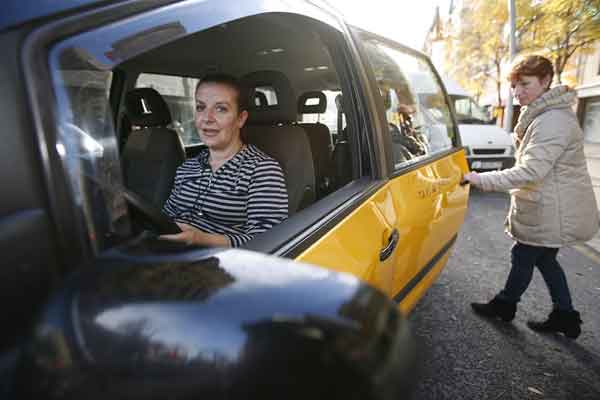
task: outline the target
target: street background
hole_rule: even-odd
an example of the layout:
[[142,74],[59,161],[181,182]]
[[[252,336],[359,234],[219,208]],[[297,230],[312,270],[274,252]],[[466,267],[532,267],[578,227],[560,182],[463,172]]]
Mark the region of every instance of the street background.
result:
[[[600,210],[600,144],[587,142],[584,147],[588,168],[590,173],[598,207]],[[600,253],[600,233],[587,244],[599,253]]]
[[566,272],[575,307],[580,311],[584,322],[581,335],[575,342],[560,335],[541,335],[530,330],[526,325],[527,319],[544,319],[551,310],[551,301],[541,275],[536,271],[531,285],[520,302],[515,320],[510,324],[481,318],[471,311],[470,302],[486,302],[503,286],[509,270],[510,249],[513,242],[503,232],[503,223],[508,207],[508,195],[501,193],[485,193],[472,189],[467,217],[446,267],[437,281],[411,314],[411,323],[421,346],[421,375],[414,399],[505,400],[510,399],[600,400],[600,311],[597,306],[600,295],[600,256],[590,247],[562,248],[557,257]]
[[[426,0],[410,3],[386,0],[371,0],[368,8],[361,2],[342,0],[327,0],[344,14],[348,22],[392,39],[427,54],[439,72],[457,82],[482,106],[487,106],[498,116],[502,116],[509,92],[506,77],[513,56],[509,44],[511,36],[516,39],[516,55],[539,54],[549,57],[555,68],[555,84],[566,84],[574,88],[577,94],[577,103],[574,108],[584,133],[585,153],[600,209],[600,0],[551,0],[539,1],[517,0]],[[515,5],[515,35],[509,35],[511,25],[509,4]],[[600,250],[600,236],[590,244]],[[497,118],[497,125],[506,126],[502,118]],[[512,132],[512,123],[507,130]],[[518,116],[516,108],[513,117]]]

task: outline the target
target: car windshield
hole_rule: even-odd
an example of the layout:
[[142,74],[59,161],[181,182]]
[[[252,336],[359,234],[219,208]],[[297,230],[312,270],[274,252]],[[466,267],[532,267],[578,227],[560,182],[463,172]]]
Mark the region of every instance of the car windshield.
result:
[[453,100],[456,113],[457,122],[460,124],[492,124],[493,122],[487,112],[480,106],[475,103],[471,97],[451,95],[452,100]]

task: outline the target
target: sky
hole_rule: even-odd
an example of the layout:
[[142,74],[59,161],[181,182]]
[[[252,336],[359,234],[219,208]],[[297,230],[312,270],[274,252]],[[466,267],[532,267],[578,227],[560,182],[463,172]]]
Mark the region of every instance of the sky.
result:
[[425,36],[433,21],[436,5],[440,6],[441,15],[446,15],[451,0],[330,0],[326,0],[332,5],[342,12],[348,22],[369,31],[382,35],[418,50],[422,50]]

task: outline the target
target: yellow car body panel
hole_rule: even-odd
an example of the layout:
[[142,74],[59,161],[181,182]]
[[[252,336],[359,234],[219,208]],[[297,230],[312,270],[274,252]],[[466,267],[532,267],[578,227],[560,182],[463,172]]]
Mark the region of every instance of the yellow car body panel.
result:
[[[447,261],[449,253],[465,216],[468,198],[468,186],[461,186],[460,181],[467,168],[464,151],[460,150],[405,173],[391,178],[386,184],[324,236],[298,256],[297,260],[323,266],[334,270],[348,272],[379,288],[397,301],[402,312],[408,314],[440,273]],[[398,243],[393,253],[386,260],[380,261],[380,252],[387,245],[394,229],[398,234]]]

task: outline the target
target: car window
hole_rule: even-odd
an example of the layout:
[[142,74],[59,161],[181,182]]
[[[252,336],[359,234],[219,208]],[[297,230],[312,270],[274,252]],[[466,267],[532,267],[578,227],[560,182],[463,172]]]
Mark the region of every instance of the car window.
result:
[[[226,73],[239,78],[254,94],[244,130],[251,143],[277,160],[284,171],[289,199],[298,199],[289,215],[312,205],[355,180],[370,173],[369,153],[360,149],[368,144],[357,128],[362,117],[355,112],[356,99],[348,76],[350,68],[341,49],[345,40],[338,29],[318,21],[295,14],[271,13],[249,16],[192,30],[200,22],[174,6],[171,11],[186,24],[187,31],[168,23],[163,29],[155,26],[159,22],[150,14],[138,16],[140,23],[128,25],[137,30],[132,32],[110,25],[69,38],[53,49],[53,83],[59,98],[58,109],[65,167],[72,180],[74,196],[82,209],[83,221],[97,250],[101,251],[132,235],[131,224],[136,227],[135,215],[129,213],[120,190],[127,187],[132,161],[121,159],[130,130],[125,123],[120,123],[120,136],[115,133],[113,115],[128,116],[124,101],[129,93],[111,91],[112,77],[118,69],[119,84],[128,89],[152,88],[166,101],[173,121],[172,127],[189,148],[201,148],[194,124],[194,92],[197,81],[208,72]],[[307,92],[322,92],[327,98],[325,111],[315,121],[297,110],[299,96]],[[153,34],[157,29],[167,35],[166,44],[143,40],[145,33]],[[136,182],[152,185],[158,182],[142,170],[135,176]],[[289,135],[301,136],[302,147],[290,146]],[[81,83],[68,83],[74,80],[71,70],[88,77]],[[188,52],[188,48],[203,48],[202,52]],[[82,88],[86,88],[85,101],[81,100]],[[194,3],[194,7],[203,8],[202,3]],[[124,46],[133,41],[137,46]],[[143,152],[143,146],[134,149]]]
[[277,92],[275,88],[271,86],[258,86],[254,88],[255,92],[255,96],[254,100],[256,106],[275,106],[279,104],[277,97]]
[[458,124],[493,124],[493,122],[489,115],[484,109],[474,102],[472,98],[465,96],[450,96],[453,100]]
[[[335,102],[341,99],[342,92],[339,90],[324,90],[321,92],[325,95],[326,101],[326,107],[323,112],[301,113],[299,122],[304,123],[319,123],[324,124],[328,128],[330,136],[330,144],[332,149],[337,140],[338,131],[343,131],[346,127],[346,118],[345,113],[341,112],[338,119],[339,104]],[[306,103],[307,106],[316,105],[316,101],[313,99],[308,99]]]
[[169,127],[175,130],[182,140],[184,146],[189,146],[196,145],[201,143],[200,139],[196,132],[194,115],[195,113],[195,107],[194,92],[198,79],[195,78],[156,74],[141,73],[136,82],[136,87],[147,87],[155,89],[160,93],[167,103],[173,121]]
[[408,163],[415,162],[432,154],[452,148],[454,135],[454,129],[445,97],[430,66],[426,62],[405,51],[394,48],[368,36],[363,42],[367,57],[371,65],[385,109],[389,133],[391,138],[393,159],[396,169]]
[[600,143],[600,99],[590,99],[585,102],[585,118],[583,122],[583,129],[585,140],[592,143]]

